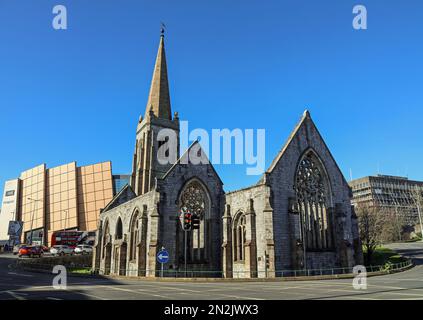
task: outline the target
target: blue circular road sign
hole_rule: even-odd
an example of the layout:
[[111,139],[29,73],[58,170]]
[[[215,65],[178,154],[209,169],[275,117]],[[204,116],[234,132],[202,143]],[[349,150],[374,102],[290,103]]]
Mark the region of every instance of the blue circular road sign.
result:
[[163,264],[168,262],[169,260],[169,253],[165,250],[161,250],[157,255],[157,260],[158,262]]

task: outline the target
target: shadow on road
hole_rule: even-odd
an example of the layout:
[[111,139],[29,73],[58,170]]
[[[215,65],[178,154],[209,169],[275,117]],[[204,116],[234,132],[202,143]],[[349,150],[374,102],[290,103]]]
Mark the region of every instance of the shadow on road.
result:
[[329,299],[330,300],[334,300],[345,297],[363,297],[361,296],[380,294],[387,293],[391,293],[406,292],[412,290],[416,290],[423,289],[422,285],[421,287],[406,288],[387,290],[365,292],[357,290],[357,294],[352,294],[350,293],[342,295],[327,296],[323,297],[315,298],[309,298],[304,300],[325,300]]
[[413,248],[409,249],[400,249],[394,250],[398,253],[402,255],[411,259],[415,265],[422,265],[423,263],[423,259],[422,250],[420,249]]
[[66,279],[67,283],[67,290],[58,290],[53,287],[53,281],[58,274],[43,272],[32,272],[14,268],[17,257],[10,254],[0,254],[0,300],[43,300],[47,299],[54,300],[87,300],[96,299],[100,298],[90,294],[90,287],[94,288],[100,285],[110,286],[117,285],[125,285],[122,282],[97,275],[93,276],[72,275],[68,275]]

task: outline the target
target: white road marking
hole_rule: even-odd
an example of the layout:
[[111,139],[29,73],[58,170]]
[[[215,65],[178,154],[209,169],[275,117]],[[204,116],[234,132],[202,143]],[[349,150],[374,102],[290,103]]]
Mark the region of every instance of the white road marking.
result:
[[423,292],[420,294],[413,293],[401,292],[376,292],[374,293],[385,294],[389,294],[408,296],[417,296],[423,298]]
[[229,295],[220,293],[218,294],[222,296],[223,297],[232,298],[233,300],[233,298],[241,300],[265,300],[264,298],[248,297],[243,296]]
[[157,294],[155,294],[139,290],[126,289],[113,286],[100,286],[102,287],[114,290],[127,292],[139,294],[143,294],[145,295],[167,299],[171,300],[171,298],[169,297]]
[[187,289],[183,288],[173,287],[160,287],[162,290],[162,288],[164,289],[173,290],[184,291],[194,293],[200,293],[203,291],[195,290]]
[[33,277],[33,275],[25,274],[21,274],[12,272],[8,272],[9,275],[13,275],[25,277]]
[[336,299],[332,298],[317,298],[315,299],[324,300],[340,300],[340,298],[347,300],[383,300],[385,299],[371,298],[367,297],[351,296],[344,296]]
[[26,299],[17,294],[12,291],[4,291],[9,294],[14,298],[18,300],[26,300]]
[[108,299],[94,295],[83,292],[81,292],[75,291],[77,292],[73,292],[76,293],[89,297],[100,300],[108,300]]

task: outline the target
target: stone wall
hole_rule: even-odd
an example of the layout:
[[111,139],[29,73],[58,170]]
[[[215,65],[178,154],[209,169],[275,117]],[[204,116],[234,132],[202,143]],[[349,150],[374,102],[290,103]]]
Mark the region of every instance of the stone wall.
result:
[[[233,277],[265,277],[267,271],[274,272],[273,263],[274,257],[272,254],[273,248],[269,249],[269,244],[273,239],[273,225],[271,217],[266,212],[266,203],[270,193],[270,189],[264,185],[255,186],[226,194],[226,206],[229,206],[228,210],[230,216],[229,223],[223,226],[227,228],[228,234],[233,235],[234,221],[239,214],[253,215],[247,219],[247,245],[253,241],[253,252],[246,250],[246,259],[241,263],[227,260],[228,268],[233,270]],[[233,257],[233,237],[226,239],[227,246],[225,250],[230,250]],[[266,256],[270,254],[270,266],[266,267]]]
[[[272,192],[272,205],[274,212],[273,220],[275,240],[275,248],[276,270],[293,269],[299,268],[294,264],[296,253],[294,249],[298,231],[293,232],[298,221],[288,213],[290,198],[295,198],[294,184],[295,176],[299,161],[304,153],[308,150],[313,150],[323,164],[331,187],[329,205],[332,209],[332,214],[335,233],[336,255],[321,254],[321,260],[319,254],[314,254],[310,257],[312,266],[325,267],[343,266],[344,267],[355,265],[353,248],[349,246],[359,233],[353,232],[351,206],[350,202],[351,192],[349,187],[340,170],[314,124],[307,113],[300,124],[278,157],[272,165],[265,179]],[[345,241],[347,246],[342,245]]]
[[55,265],[62,265],[69,269],[80,268],[91,268],[92,264],[92,255],[73,255],[71,256],[66,256],[48,257],[25,259],[27,258],[21,258],[16,260],[16,266],[19,268],[35,270],[40,270],[51,271]]
[[224,195],[221,181],[211,165],[207,164],[177,164],[162,180],[158,180],[158,190],[161,196],[160,209],[160,213],[162,220],[160,227],[161,240],[160,245],[165,247],[170,255],[170,261],[164,266],[167,271],[169,268],[183,270],[184,266],[178,261],[178,257],[183,249],[183,234],[179,227],[179,198],[184,186],[190,183],[194,179],[200,182],[208,194],[209,197],[208,240],[207,250],[210,250],[209,255],[209,260],[206,264],[198,265],[191,265],[186,268],[201,271],[214,271],[221,272],[221,261],[222,227],[221,229],[224,200]]
[[[146,214],[146,222],[147,231],[146,242],[140,245],[145,246],[146,257],[140,257],[138,251],[137,256],[137,260],[143,259],[148,261],[144,269],[149,270],[154,276],[156,268],[156,261],[155,261],[157,246],[157,240],[156,240],[159,221],[157,214],[157,206],[160,196],[156,191],[152,191],[144,194],[108,211],[102,213],[100,217],[100,224],[96,239],[96,247],[94,257],[94,268],[100,273],[108,273],[106,269],[106,258],[111,259],[110,273],[115,274],[119,273],[117,269],[122,270],[126,269],[126,272],[131,275],[138,275],[138,265],[129,259],[129,250],[126,253],[126,261],[125,265],[121,265],[119,254],[122,245],[127,245],[129,249],[130,233],[130,229],[132,218],[137,211],[140,219],[144,211]],[[106,257],[105,248],[102,237],[106,224],[109,224],[110,230],[110,239],[107,240],[112,248],[110,257]],[[121,240],[116,239],[116,228],[118,219],[121,219],[122,225],[123,236]],[[148,256],[154,256],[154,259],[149,261]]]

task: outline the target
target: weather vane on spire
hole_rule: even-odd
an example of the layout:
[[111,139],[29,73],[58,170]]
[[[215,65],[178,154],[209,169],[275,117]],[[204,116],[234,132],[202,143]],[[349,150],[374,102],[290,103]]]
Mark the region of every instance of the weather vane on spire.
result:
[[164,36],[164,34],[166,27],[164,23],[162,21],[161,24],[161,36]]

